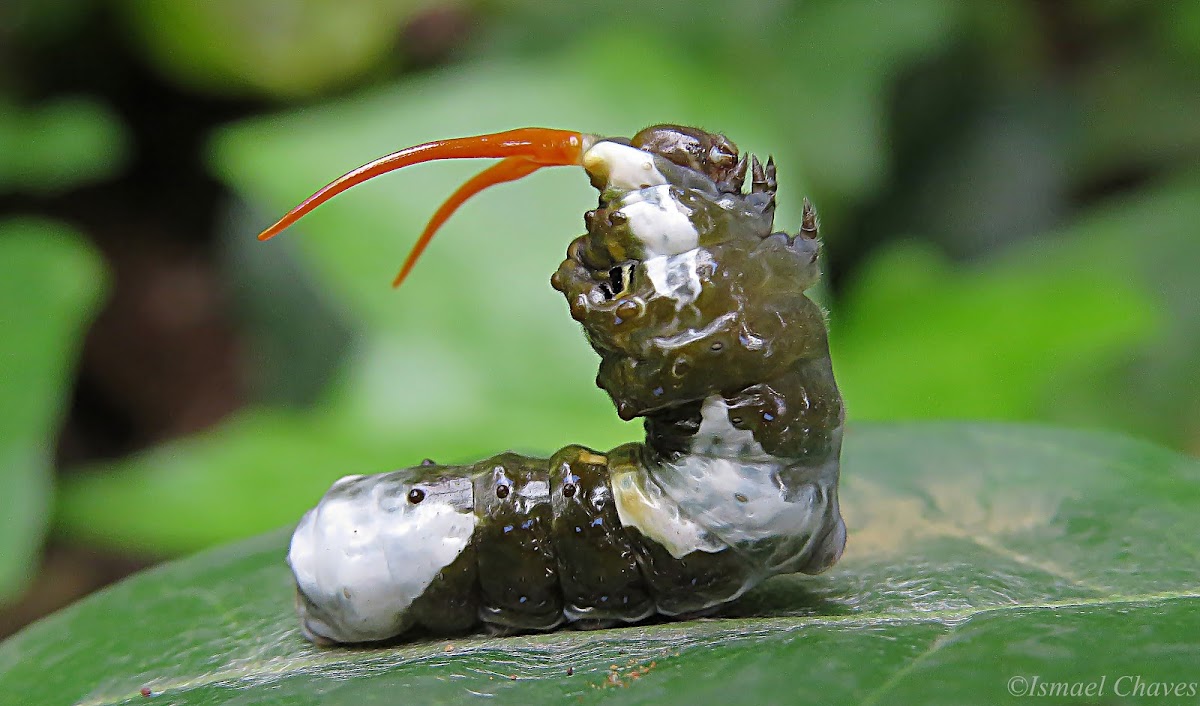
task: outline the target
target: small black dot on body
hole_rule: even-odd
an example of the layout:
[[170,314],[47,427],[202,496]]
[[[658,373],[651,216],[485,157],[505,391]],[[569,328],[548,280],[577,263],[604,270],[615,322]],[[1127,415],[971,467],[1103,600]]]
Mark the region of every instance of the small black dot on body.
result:
[[437,465],[433,459],[429,458],[426,458],[421,461],[421,466],[428,466]]
[[407,496],[408,501],[412,504],[417,504],[423,501],[425,497],[425,491],[419,488],[415,488],[410,490]]
[[563,487],[562,492],[563,496],[569,498],[574,496],[576,492],[576,486],[571,483],[566,483]]
[[500,484],[496,486],[496,494],[498,498],[503,499],[507,498],[510,492],[510,487],[506,484]]

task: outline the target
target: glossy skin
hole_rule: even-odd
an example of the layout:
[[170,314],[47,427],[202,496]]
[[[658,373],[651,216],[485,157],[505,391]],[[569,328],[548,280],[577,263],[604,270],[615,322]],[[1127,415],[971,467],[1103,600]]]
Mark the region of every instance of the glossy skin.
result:
[[807,206],[799,235],[772,233],[775,167],[753,161],[751,191],[741,194],[747,163],[727,139],[690,128],[654,125],[628,141],[602,141],[583,154],[583,163],[601,194],[599,207],[586,215],[587,233],[575,240],[552,280],[602,360],[596,383],[611,396],[622,419],[645,417],[646,440],[601,453],[572,445],[543,460],[508,453],[465,467],[425,465],[386,474],[340,481],[298,527],[289,559],[296,574],[302,625],[308,638],[321,643],[384,640],[418,626],[436,634],[463,631],[480,622],[501,631],[552,629],[567,620],[591,627],[638,621],[654,614],[689,615],[717,608],[775,573],[822,571],[838,559],[846,538],[836,496],[844,408],[831,371],[823,312],[803,292],[818,280],[815,214]]

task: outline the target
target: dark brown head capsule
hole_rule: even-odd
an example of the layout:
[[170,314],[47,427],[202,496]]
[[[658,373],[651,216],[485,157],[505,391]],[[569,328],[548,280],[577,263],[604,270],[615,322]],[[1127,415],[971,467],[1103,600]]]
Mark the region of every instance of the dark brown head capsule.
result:
[[[676,164],[701,172],[718,184],[732,182],[739,169],[738,147],[723,135],[684,126],[665,124],[644,128],[631,139],[632,146],[659,155]],[[743,176],[745,167],[743,163],[740,168]]]

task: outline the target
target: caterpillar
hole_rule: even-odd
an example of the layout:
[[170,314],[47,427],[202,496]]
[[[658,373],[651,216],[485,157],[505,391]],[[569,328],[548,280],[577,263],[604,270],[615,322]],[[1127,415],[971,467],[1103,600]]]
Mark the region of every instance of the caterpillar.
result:
[[433,142],[401,150],[349,172],[314,194],[258,237],[268,239],[338,192],[385,172],[433,159],[492,157],[501,160],[466,182],[434,214],[394,282],[399,286],[442,223],[468,198],[491,185],[512,181],[547,166],[581,166],[600,195],[598,207],[585,213],[586,233],[574,239],[552,280],[601,361],[596,382],[611,398],[621,419],[644,418],[645,440],[603,452],[570,445],[543,459],[508,452],[468,465],[422,464],[383,474],[347,476],[337,481],[294,530],[287,558],[295,579],[297,609],[303,634],[318,645],[386,640],[419,629],[432,634],[454,634],[483,624],[496,632],[547,631],[566,623],[589,629],[631,623],[657,615],[687,617],[713,612],[773,574],[823,571],[839,559],[847,537],[837,495],[844,411],[830,361],[824,313],[804,292],[819,280],[817,218],[806,198],[798,234],[773,231],[776,184],[775,162],[744,156],[722,135],[676,125],[655,125],[627,140],[539,127]]

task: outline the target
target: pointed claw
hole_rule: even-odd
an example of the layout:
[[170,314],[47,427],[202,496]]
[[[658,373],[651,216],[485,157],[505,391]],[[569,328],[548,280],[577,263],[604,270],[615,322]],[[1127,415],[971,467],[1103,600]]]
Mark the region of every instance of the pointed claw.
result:
[[503,132],[470,137],[436,141],[407,148],[373,161],[347,173],[317,191],[258,236],[260,240],[268,240],[326,201],[349,188],[379,175],[408,166],[434,160],[462,158],[503,158],[518,157],[537,166],[554,166],[577,165],[588,141],[594,138],[577,132],[542,128],[521,128]]
[[819,230],[819,221],[816,212],[808,198],[804,197],[803,204],[801,234],[811,239],[817,239]]
[[766,190],[771,193],[773,193],[777,190],[776,169],[775,164],[773,160],[773,156],[769,156],[765,169],[765,174]]
[[747,156],[743,155],[725,182],[719,186],[723,192],[740,194],[744,190],[745,178],[747,174],[748,162]]
[[766,177],[763,166],[757,157],[752,154],[751,159],[752,189],[752,193],[763,193],[766,189]]
[[437,231],[445,222],[465,201],[487,188],[494,185],[517,180],[531,174],[544,166],[533,162],[524,157],[508,157],[476,175],[459,187],[439,208],[433,215],[416,243],[411,250],[401,270],[393,282],[393,287],[399,287],[411,271],[417,260],[426,248]]

